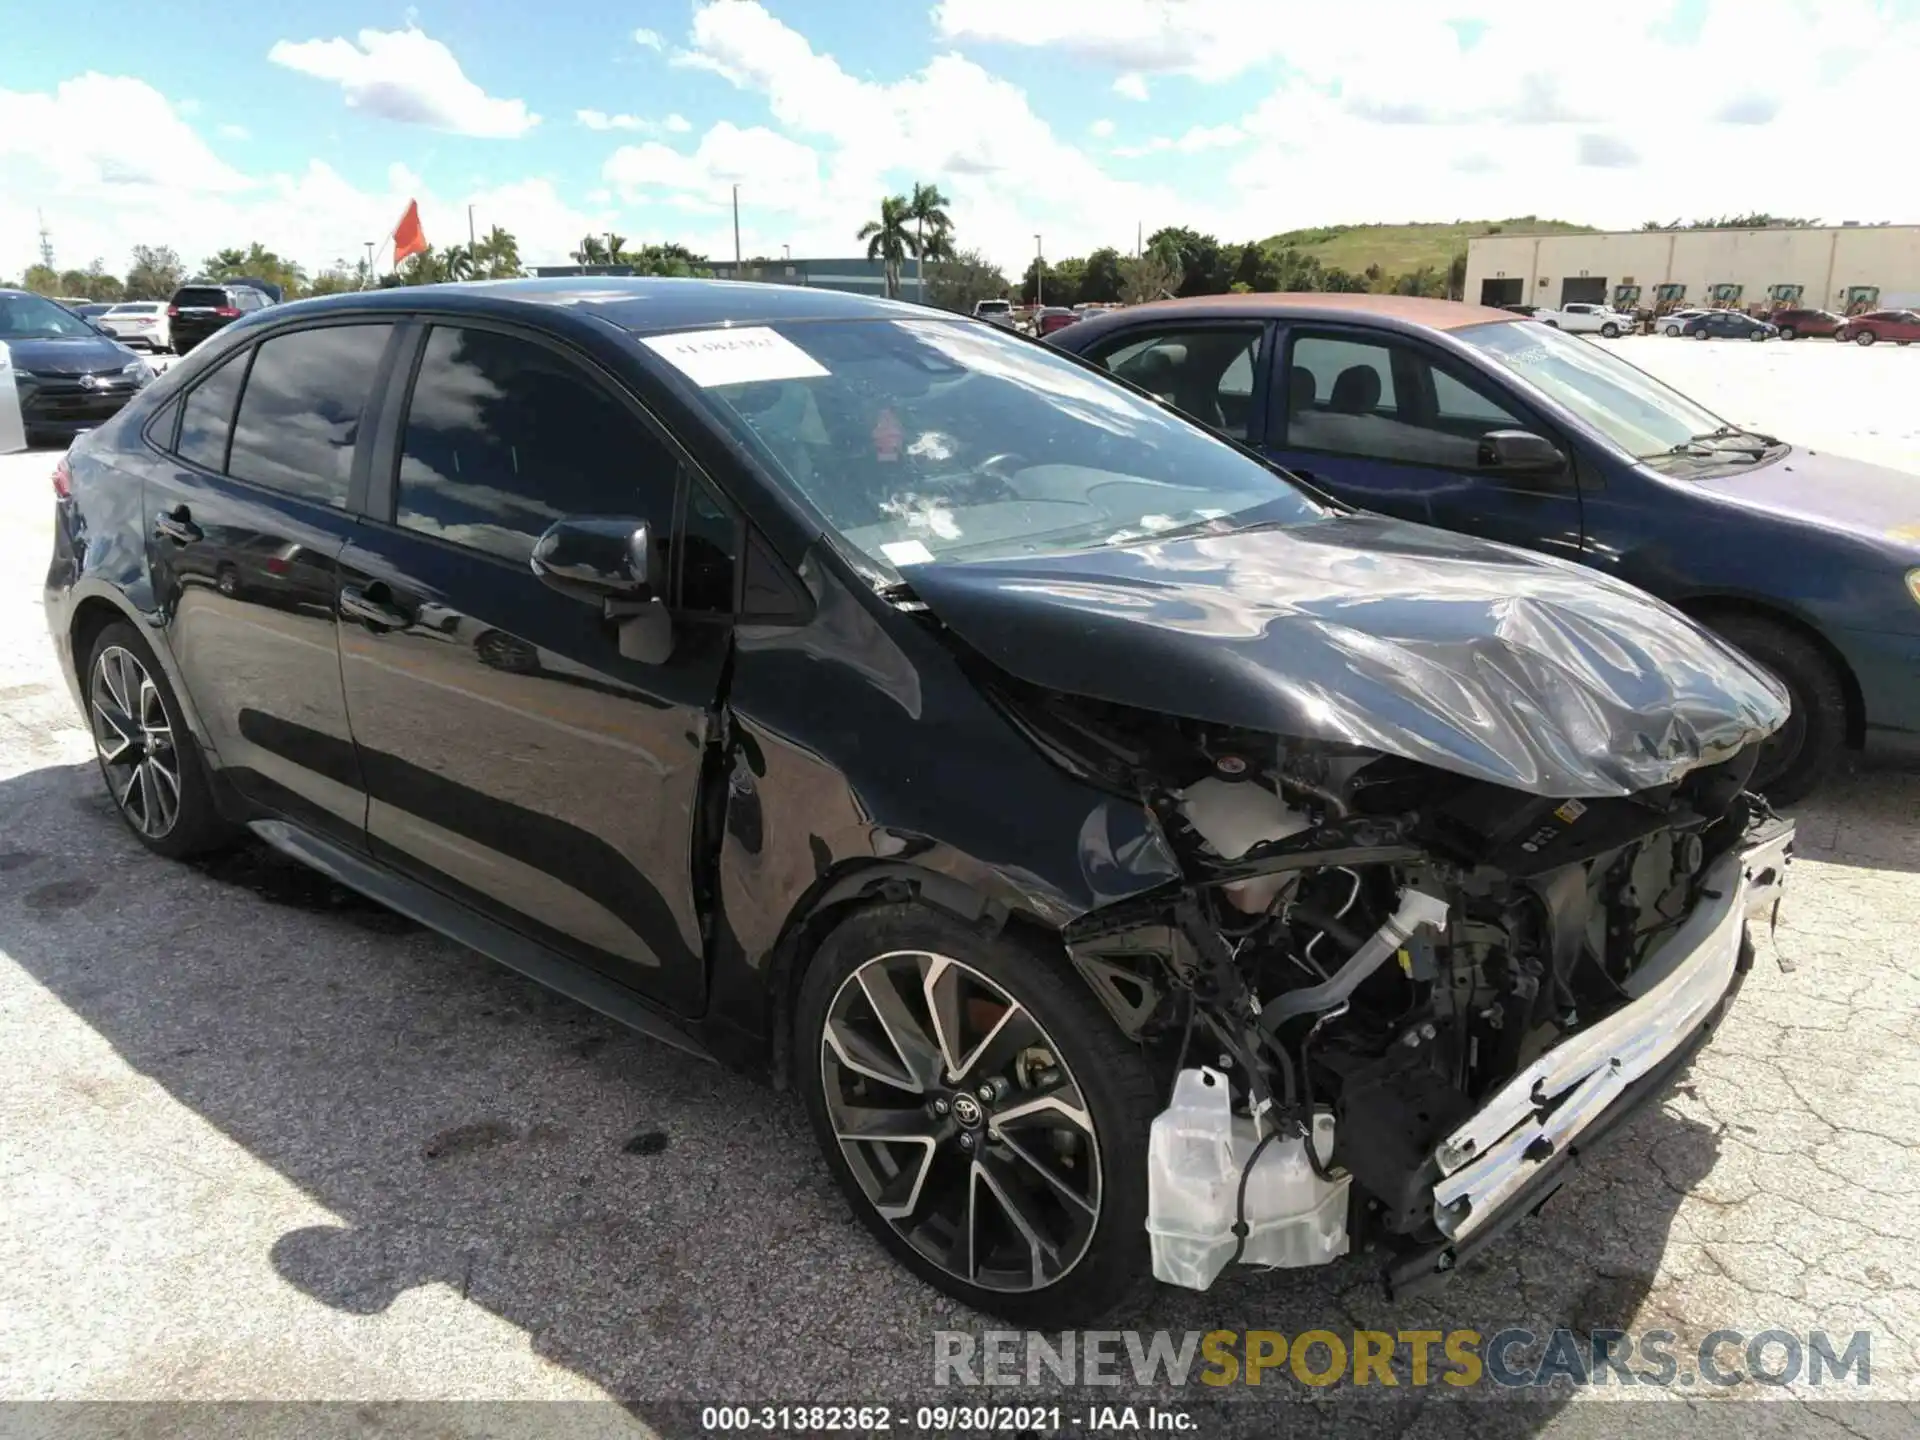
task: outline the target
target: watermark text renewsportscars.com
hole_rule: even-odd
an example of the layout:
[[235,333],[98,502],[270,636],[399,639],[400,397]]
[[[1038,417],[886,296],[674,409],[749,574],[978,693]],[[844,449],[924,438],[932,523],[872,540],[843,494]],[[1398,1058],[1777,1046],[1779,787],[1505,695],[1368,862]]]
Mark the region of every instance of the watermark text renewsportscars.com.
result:
[[1260,1386],[1453,1387],[1636,1386],[1868,1386],[1871,1382],[1871,1334],[1862,1330],[1834,1337],[1819,1329],[1800,1334],[1781,1329],[1712,1331],[1693,1346],[1683,1346],[1675,1332],[1509,1328],[1488,1334],[1468,1329],[1282,1333],[1262,1330],[1186,1331],[934,1332],[933,1379],[938,1386]]

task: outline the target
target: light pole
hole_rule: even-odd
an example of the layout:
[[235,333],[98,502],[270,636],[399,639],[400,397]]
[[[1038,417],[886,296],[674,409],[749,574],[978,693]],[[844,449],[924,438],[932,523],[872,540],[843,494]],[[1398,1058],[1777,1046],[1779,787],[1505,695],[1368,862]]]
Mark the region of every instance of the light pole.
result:
[[783,259],[791,261],[791,249],[790,244],[783,243]]
[[468,258],[470,266],[470,273],[469,278],[477,278],[477,261],[475,237],[474,212],[475,206],[470,203],[467,207],[469,226],[469,247]]
[[739,186],[736,182],[732,187],[733,226],[735,250],[735,278],[739,279],[742,260],[739,221]]
[[366,250],[366,269],[362,279],[362,289],[366,288],[372,281],[375,249],[376,243],[374,239],[364,242]]
[[1035,289],[1035,309],[1042,308],[1043,302],[1044,261],[1041,234],[1036,233],[1034,237],[1036,242]]

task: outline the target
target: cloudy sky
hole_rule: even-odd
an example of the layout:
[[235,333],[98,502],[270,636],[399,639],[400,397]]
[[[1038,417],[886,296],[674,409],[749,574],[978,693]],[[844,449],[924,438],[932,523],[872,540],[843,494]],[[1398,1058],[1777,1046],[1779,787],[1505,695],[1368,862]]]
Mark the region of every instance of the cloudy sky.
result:
[[626,4],[465,0],[400,7],[335,0],[240,6],[185,0],[137,10],[115,0],[16,3],[0,51],[0,277],[34,262],[43,213],[63,269],[99,257],[119,271],[133,243],[171,243],[192,266],[213,249],[258,240],[313,267],[360,256],[416,196],[435,245],[465,239],[467,211],[516,231],[528,261],[559,260],[589,230],[731,254],[730,186],[740,184],[746,253],[847,254],[882,193],[930,178],[951,195],[960,239],[1017,268],[1042,233],[1050,256],[1132,244],[1137,226],[1186,223],[1238,240],[1310,224],[1541,215],[1624,229],[1647,219],[1760,209],[1840,220],[1920,220],[1909,148],[1920,63],[1920,0],[1617,0],[1600,7],[1527,0],[942,0],[632,0]]

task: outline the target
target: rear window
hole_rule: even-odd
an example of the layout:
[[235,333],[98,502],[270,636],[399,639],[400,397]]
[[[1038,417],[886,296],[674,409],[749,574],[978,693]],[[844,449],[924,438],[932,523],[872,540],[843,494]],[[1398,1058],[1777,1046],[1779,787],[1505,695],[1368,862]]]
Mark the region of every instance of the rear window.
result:
[[160,307],[157,303],[123,303],[112,307],[109,313],[114,315],[147,314],[157,312]]
[[216,287],[185,287],[176,292],[172,304],[181,307],[198,307],[217,308],[229,305],[229,301],[225,291]]
[[976,308],[981,313],[997,313],[1011,310],[1010,302],[1002,300],[1000,301],[981,301]]

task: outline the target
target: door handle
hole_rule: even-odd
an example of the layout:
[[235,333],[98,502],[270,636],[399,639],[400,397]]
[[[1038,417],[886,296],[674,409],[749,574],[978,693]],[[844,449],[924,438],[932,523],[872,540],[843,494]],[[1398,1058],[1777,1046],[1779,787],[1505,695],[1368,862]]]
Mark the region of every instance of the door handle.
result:
[[342,615],[356,619],[374,630],[403,629],[412,624],[412,616],[390,603],[390,593],[380,581],[368,587],[343,586],[339,594],[339,608]]
[[192,521],[190,509],[184,504],[179,504],[169,511],[162,511],[154,521],[155,535],[184,545],[202,539],[204,531]]

